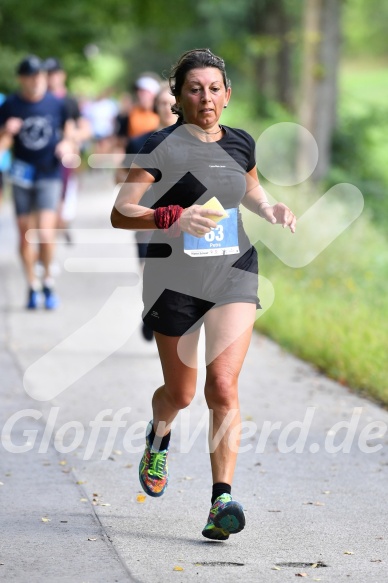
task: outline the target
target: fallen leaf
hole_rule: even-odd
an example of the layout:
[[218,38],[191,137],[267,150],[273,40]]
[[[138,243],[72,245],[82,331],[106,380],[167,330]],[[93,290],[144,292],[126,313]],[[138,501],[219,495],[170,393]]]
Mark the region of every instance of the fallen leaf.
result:
[[113,453],[116,455],[122,455],[122,451],[120,450],[113,450]]
[[175,571],[182,571],[184,570],[183,567],[179,566],[176,566],[172,569]]
[[86,498],[80,498],[80,501],[82,502],[86,502],[89,500]]
[[132,468],[133,466],[133,464],[127,464],[123,467],[128,468]]
[[315,563],[311,565],[311,568],[317,568],[318,564],[319,563]]
[[344,551],[344,554],[348,555],[352,555],[355,553],[351,551]]
[[383,561],[380,559],[371,559],[370,563],[371,562],[375,562],[380,563]]
[[67,464],[67,461],[66,460],[62,460],[59,462],[60,463],[58,464],[63,466]]
[[96,541],[97,539],[98,538],[90,537],[86,540],[91,541]]
[[326,490],[321,492],[326,495],[327,495],[331,493],[331,491],[330,490]]
[[111,506],[111,504],[109,503],[99,503],[100,506]]
[[308,577],[307,573],[296,573],[295,576],[302,577]]
[[146,499],[146,495],[142,494],[138,494],[136,498],[137,502],[140,503],[144,503]]
[[275,570],[281,570],[281,568],[277,566],[274,566],[270,569]]
[[78,480],[76,483],[77,485],[81,485],[87,483],[87,482],[82,480]]
[[42,517],[41,520],[46,523],[51,521],[51,519],[44,517]]

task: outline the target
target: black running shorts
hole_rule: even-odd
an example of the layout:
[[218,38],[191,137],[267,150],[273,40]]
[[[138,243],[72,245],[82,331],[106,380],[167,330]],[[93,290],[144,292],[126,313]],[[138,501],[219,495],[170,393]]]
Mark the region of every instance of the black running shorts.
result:
[[252,247],[233,264],[231,257],[192,258],[183,258],[182,265],[177,265],[176,260],[168,258],[147,258],[144,273],[143,296],[144,307],[143,320],[153,330],[168,336],[181,336],[189,330],[193,331],[202,325],[204,315],[212,308],[231,303],[254,303],[257,308],[261,307],[257,296],[258,284],[258,264],[256,248]]

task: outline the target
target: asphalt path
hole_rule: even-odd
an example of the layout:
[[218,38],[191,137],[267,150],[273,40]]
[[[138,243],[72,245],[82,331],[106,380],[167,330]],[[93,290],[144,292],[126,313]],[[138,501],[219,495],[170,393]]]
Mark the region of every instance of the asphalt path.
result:
[[141,282],[132,233],[114,231],[108,221],[115,194],[111,174],[104,170],[82,175],[77,217],[72,226],[73,246],[59,235],[56,268],[61,307],[55,312],[25,310],[26,288],[17,253],[17,241],[11,205],[7,199],[0,209],[0,381],[2,438],[0,464],[0,580],[16,582],[59,582],[84,583],[200,581],[262,583],[295,581],[295,575],[322,582],[386,583],[388,579],[388,478],[388,412],[319,373],[311,366],[287,353],[270,340],[255,333],[240,378],[240,398],[243,435],[232,495],[243,504],[246,514],[246,529],[225,542],[211,542],[200,535],[210,508],[211,478],[207,439],[207,411],[203,394],[204,368],[200,366],[197,394],[189,408],[181,412],[173,429],[169,460],[171,481],[165,495],[158,500],[144,496],[138,481],[138,467],[144,444],[144,429],[151,416],[150,402],[153,391],[161,384],[161,370],[154,343],[146,342],[141,335]]

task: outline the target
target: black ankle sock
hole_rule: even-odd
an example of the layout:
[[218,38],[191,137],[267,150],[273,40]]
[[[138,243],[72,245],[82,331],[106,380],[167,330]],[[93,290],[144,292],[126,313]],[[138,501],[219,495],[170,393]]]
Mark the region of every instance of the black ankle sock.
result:
[[158,436],[156,436],[153,426],[152,427],[148,437],[150,443],[154,450],[163,451],[167,449],[169,444],[171,433],[172,432],[170,432],[162,438]]
[[231,485],[230,485],[226,483],[215,483],[214,485],[213,483],[212,493],[211,504],[213,504],[217,497],[224,493],[231,494]]

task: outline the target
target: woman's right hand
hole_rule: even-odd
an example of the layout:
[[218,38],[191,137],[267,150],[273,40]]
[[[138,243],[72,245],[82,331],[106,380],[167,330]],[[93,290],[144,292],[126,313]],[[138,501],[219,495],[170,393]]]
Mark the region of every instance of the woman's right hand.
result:
[[222,217],[223,213],[219,210],[205,209],[200,205],[194,205],[184,210],[180,216],[179,223],[181,231],[186,232],[197,237],[203,237],[213,229],[217,227],[217,223],[210,218],[210,216],[218,216]]

